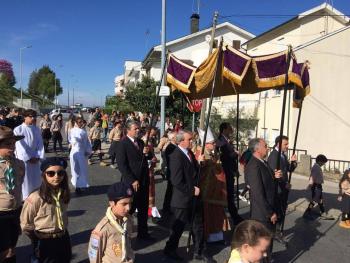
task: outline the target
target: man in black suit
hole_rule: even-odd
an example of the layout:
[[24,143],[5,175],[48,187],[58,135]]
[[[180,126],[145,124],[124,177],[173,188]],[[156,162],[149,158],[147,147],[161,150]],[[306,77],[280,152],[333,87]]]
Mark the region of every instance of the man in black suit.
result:
[[169,162],[170,154],[177,148],[176,141],[176,133],[174,132],[168,132],[168,138],[170,142],[164,151],[164,160],[166,165],[165,174],[166,172],[167,186],[166,191],[164,199],[163,206],[162,214],[163,216],[169,214],[171,214],[171,206],[170,206],[173,189],[170,178],[170,160]]
[[[268,151],[268,147],[266,143],[263,139],[256,138],[249,141],[249,148],[253,154],[244,171],[250,188],[250,211],[251,219],[259,221],[262,223],[273,233],[275,229],[275,225],[277,221],[277,213],[279,205],[276,194],[276,179],[282,176],[280,170],[273,171],[265,160]],[[267,262],[270,262],[272,251],[272,242],[268,253]]]
[[234,190],[235,176],[238,176],[238,154],[235,150],[234,146],[230,142],[229,138],[233,131],[232,127],[229,123],[225,122],[219,126],[220,134],[216,143],[220,153],[220,158],[225,175],[226,180],[227,194],[227,203],[229,212],[233,222],[236,225],[243,220],[239,215],[235,204],[234,195]]
[[149,178],[148,159],[153,158],[149,151],[148,147],[144,147],[144,144],[142,140],[138,138],[140,128],[138,123],[134,121],[129,121],[126,123],[127,135],[120,142],[118,146],[117,162],[118,168],[122,175],[121,180],[127,184],[133,185],[134,193],[134,197],[130,213],[131,215],[137,208],[138,212],[137,214],[138,222],[138,238],[148,240],[154,240],[149,236],[147,223],[148,217],[149,195]]
[[[182,234],[187,223],[191,220],[193,201],[196,196],[197,199],[192,231],[193,231],[194,251],[194,259],[208,261],[209,260],[204,254],[204,239],[203,216],[203,205],[200,196],[200,189],[194,185],[199,167],[194,155],[191,151],[192,143],[192,133],[184,130],[177,132],[176,139],[177,146],[170,155],[169,161],[170,163],[170,177],[173,188],[173,193],[171,201],[171,205],[175,220],[172,228],[172,232],[166,244],[164,251],[165,254],[172,259],[180,261],[183,260],[176,252]],[[203,160],[203,156],[201,155],[198,160]]]
[[[290,191],[291,186],[288,182],[288,173],[294,171],[297,166],[296,155],[291,156],[291,162],[289,162],[287,155],[288,151],[289,141],[288,137],[283,135],[282,138],[281,150],[280,169],[282,173],[282,177],[278,181],[278,192],[277,194],[280,201],[280,209],[278,214],[277,231],[280,232],[281,224],[284,220],[288,200],[287,200],[289,189]],[[274,170],[276,169],[279,152],[279,146],[280,136],[276,136],[274,148],[269,155],[268,159],[268,163],[270,167]]]

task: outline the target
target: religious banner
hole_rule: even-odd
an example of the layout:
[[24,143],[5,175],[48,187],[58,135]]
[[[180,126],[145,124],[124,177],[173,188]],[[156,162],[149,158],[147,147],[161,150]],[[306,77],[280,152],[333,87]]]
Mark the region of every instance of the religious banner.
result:
[[247,72],[252,59],[248,56],[238,50],[235,49],[229,46],[226,46],[225,50],[223,51],[224,55],[223,62],[223,75],[230,80],[235,84],[240,86],[242,85],[242,81],[245,76]]
[[191,66],[183,62],[170,53],[168,58],[167,75],[167,83],[169,87],[170,85],[173,89],[177,89],[185,93],[190,93],[189,87],[191,83],[195,73],[196,69],[196,67]]
[[[252,66],[255,73],[255,80],[258,88],[270,88],[283,86],[285,83],[288,51],[285,51],[274,54],[265,56],[254,57],[252,61]],[[302,86],[299,68],[295,59],[294,56],[291,60],[288,71],[288,77],[289,83],[293,83],[302,88]]]

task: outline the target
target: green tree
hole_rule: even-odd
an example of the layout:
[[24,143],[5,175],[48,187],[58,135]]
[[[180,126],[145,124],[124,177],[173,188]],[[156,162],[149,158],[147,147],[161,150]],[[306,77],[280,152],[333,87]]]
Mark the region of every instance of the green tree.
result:
[[43,67],[38,70],[36,70],[31,73],[28,88],[28,93],[31,95],[35,95],[40,97],[43,101],[46,100],[53,101],[55,96],[55,81],[56,83],[56,93],[57,95],[62,94],[63,90],[61,86],[60,80],[57,78],[55,73],[49,66],[45,65]]
[[0,95],[1,93],[0,100],[0,105],[5,106],[12,104],[14,91],[14,86],[16,82],[11,63],[5,60],[0,59]]
[[[255,130],[258,123],[258,119],[256,118],[255,114],[249,114],[243,106],[239,113],[238,125],[239,130],[238,139],[241,145],[247,143],[250,138],[255,136]],[[227,122],[231,124],[233,128],[233,133],[230,139],[235,142],[236,140],[236,129],[237,111],[235,107],[230,109],[226,118],[222,118],[222,117],[218,112],[215,106],[212,110],[210,120],[210,126],[213,132],[215,132],[217,136],[219,132],[219,125],[223,122]]]

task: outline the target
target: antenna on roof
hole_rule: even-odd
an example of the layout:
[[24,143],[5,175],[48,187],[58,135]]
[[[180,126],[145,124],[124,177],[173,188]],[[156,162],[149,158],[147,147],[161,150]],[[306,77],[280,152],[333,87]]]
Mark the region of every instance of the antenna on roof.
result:
[[199,16],[200,12],[200,0],[197,0],[197,13]]

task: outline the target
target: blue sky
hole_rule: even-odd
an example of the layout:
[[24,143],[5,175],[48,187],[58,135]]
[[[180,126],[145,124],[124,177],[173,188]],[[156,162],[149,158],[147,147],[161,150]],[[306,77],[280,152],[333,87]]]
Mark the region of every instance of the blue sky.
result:
[[[114,77],[123,73],[123,64],[125,60],[142,60],[151,47],[160,43],[161,18],[161,0],[136,0],[132,1],[112,0],[12,0],[1,2],[0,45],[0,59],[9,60],[13,65],[18,87],[20,74],[19,63],[19,51],[22,46],[33,45],[30,49],[23,50],[23,87],[27,87],[29,76],[32,71],[44,65],[48,65],[54,69],[64,88],[64,94],[58,98],[61,103],[67,104],[67,89],[75,89],[75,102],[80,102],[86,105],[99,105],[106,95],[114,93]],[[219,15],[224,16],[235,14],[248,14],[295,15],[323,3],[321,0],[248,0],[244,1],[224,0],[201,0],[200,9],[200,29],[209,27],[215,10],[219,11]],[[189,17],[197,9],[196,0],[167,0],[167,39],[172,40],[185,35],[189,33]],[[254,34],[259,34],[291,18],[287,16],[281,17],[243,17],[236,16],[225,19],[219,19],[219,22],[228,21]],[[334,7],[346,14],[350,14],[350,0],[333,0]]]

